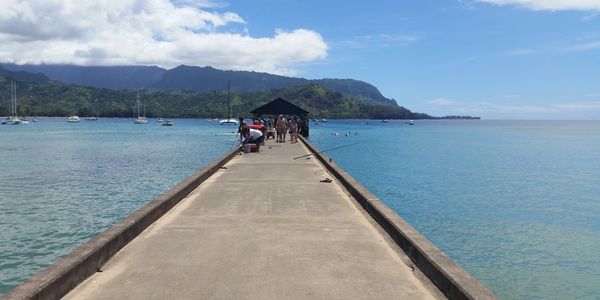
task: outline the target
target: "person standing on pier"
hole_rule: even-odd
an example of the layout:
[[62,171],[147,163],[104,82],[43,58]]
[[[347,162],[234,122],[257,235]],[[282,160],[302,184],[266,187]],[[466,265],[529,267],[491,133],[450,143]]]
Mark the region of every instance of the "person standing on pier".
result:
[[282,116],[284,115],[280,114],[277,121],[276,122],[277,142],[285,142],[286,133],[287,127],[287,120]]
[[239,120],[239,124],[237,134],[241,135],[240,136],[240,140],[242,140],[244,139],[243,130],[246,125],[246,124],[243,117],[240,117]]
[[298,123],[296,117],[297,116],[293,116],[289,123],[290,133],[290,139],[291,143],[297,143],[298,127]]

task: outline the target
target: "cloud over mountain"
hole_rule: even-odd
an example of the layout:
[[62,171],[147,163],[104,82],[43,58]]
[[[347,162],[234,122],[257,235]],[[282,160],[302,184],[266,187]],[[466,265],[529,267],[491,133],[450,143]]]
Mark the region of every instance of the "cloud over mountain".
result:
[[587,11],[600,11],[600,0],[477,0],[477,1],[489,3],[499,5],[514,5],[523,7],[534,10],[544,10],[555,11],[564,10]]
[[232,11],[222,13],[210,11],[210,2],[205,1],[199,6],[187,1],[149,0],[117,0],[95,1],[60,0],[6,0],[0,13],[0,57],[4,62],[29,64],[128,65],[137,64],[173,67],[181,64],[196,65],[209,65],[223,69],[263,71],[280,74],[294,74],[294,63],[306,62],[326,58],[328,46],[319,33],[306,29],[297,29],[288,31],[276,30],[271,37],[253,37],[236,27],[248,26],[242,17]]

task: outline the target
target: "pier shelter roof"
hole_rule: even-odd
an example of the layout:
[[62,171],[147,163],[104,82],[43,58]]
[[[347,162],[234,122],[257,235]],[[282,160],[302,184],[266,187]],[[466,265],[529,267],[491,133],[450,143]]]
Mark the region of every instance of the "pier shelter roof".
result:
[[257,115],[276,115],[280,114],[289,115],[308,116],[309,112],[294,104],[280,97],[270,102],[251,111],[252,114]]

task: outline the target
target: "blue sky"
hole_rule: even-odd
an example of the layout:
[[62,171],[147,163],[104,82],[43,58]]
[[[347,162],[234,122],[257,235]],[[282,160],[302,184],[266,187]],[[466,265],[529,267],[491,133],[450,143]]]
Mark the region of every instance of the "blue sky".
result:
[[297,67],[299,76],[311,78],[352,78],[366,81],[378,87],[385,96],[396,99],[400,104],[414,110],[435,114],[469,114],[492,118],[542,119],[600,119],[600,19],[594,10],[534,10],[516,5],[497,5],[472,1],[437,0],[423,1],[334,1],[256,0],[252,1],[231,1],[224,9],[234,11],[244,18],[249,34],[256,36],[270,36],[277,27],[283,29],[306,28],[320,33],[329,47],[327,58],[301,64]]
[[230,70],[249,70],[310,78],[352,78],[372,83],[387,97],[412,110],[437,115],[473,115],[491,119],[600,119],[600,0],[408,0],[404,1],[278,0],[114,0],[92,1],[64,0],[3,0],[6,8],[0,11],[0,62],[24,64],[130,65],[157,65],[168,69],[181,64],[213,67]]

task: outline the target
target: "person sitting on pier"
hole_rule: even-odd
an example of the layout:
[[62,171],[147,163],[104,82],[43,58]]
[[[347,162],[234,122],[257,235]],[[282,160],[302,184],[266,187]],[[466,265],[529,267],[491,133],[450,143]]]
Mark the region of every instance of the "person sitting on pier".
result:
[[260,145],[260,144],[264,142],[264,136],[261,130],[251,128],[247,127],[244,127],[242,133],[245,139],[244,138],[243,144],[254,143],[257,145],[257,149]]

